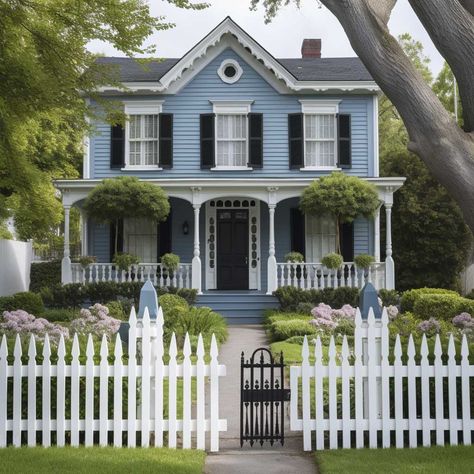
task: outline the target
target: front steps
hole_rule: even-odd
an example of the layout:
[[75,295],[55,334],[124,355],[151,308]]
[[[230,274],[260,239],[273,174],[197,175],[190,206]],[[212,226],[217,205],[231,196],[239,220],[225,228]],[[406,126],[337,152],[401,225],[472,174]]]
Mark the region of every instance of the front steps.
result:
[[278,309],[278,301],[275,296],[257,292],[217,291],[209,291],[197,297],[196,306],[206,306],[226,317],[229,324],[254,324],[261,323],[263,318],[263,314],[266,309]]

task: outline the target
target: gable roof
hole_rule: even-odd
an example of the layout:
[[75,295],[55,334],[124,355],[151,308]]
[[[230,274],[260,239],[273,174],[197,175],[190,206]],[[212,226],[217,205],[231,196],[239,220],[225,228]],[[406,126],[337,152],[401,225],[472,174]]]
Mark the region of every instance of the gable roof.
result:
[[[285,89],[291,91],[319,91],[323,92],[338,90],[363,93],[379,91],[378,87],[359,58],[303,58],[276,59],[228,16],[182,57],[151,61],[144,67],[136,60],[132,58],[105,57],[96,59],[99,63],[117,66],[120,81],[131,91],[175,92],[199,72],[216,55],[219,48],[228,47],[237,48],[253,62],[256,67],[265,69],[266,76],[270,76],[279,89]],[[103,91],[117,89],[104,87]]]

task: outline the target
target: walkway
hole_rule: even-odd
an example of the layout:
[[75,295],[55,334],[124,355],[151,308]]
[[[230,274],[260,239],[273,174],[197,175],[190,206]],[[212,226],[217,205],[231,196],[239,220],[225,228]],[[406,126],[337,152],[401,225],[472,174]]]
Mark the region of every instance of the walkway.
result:
[[207,454],[205,474],[250,474],[262,472],[268,472],[274,474],[315,474],[314,454],[307,454],[302,451],[302,440],[299,433],[290,433],[289,428],[289,418],[287,417],[285,428],[285,445],[271,448],[267,446],[257,446],[240,448],[240,357],[242,350],[248,357],[256,348],[267,345],[265,332],[260,325],[249,325],[245,326],[229,326],[229,340],[220,348],[219,362],[227,366],[227,376],[221,381],[220,390],[220,417],[227,419],[228,431],[220,434],[220,452],[216,454]]

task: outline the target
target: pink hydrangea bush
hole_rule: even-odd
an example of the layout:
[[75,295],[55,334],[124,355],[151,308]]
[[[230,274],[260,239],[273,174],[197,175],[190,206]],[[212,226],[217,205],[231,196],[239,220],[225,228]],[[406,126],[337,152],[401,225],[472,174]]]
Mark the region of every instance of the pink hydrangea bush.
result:
[[465,334],[468,338],[474,338],[474,319],[468,312],[463,312],[452,319],[453,325],[461,331],[461,334]]
[[386,307],[387,313],[388,316],[391,321],[395,319],[396,319],[399,314],[399,311],[397,307],[393,305],[389,305],[391,306]]
[[52,323],[43,318],[37,318],[33,315],[23,310],[17,310],[13,311],[6,311],[3,313],[3,317],[0,321],[0,333],[6,334],[8,336],[16,336],[17,333],[21,336],[28,336],[33,333],[36,341],[43,341],[47,333],[52,344],[58,344],[61,334],[65,339],[69,339],[69,332],[67,328],[60,325]]
[[356,309],[347,304],[339,309],[334,309],[325,303],[321,303],[310,311],[314,319],[310,320],[310,324],[319,329],[324,330],[333,331],[344,321],[353,322],[356,314]]
[[101,337],[105,334],[109,341],[112,337],[119,329],[121,321],[110,316],[109,313],[109,309],[105,306],[98,303],[87,309],[82,309],[80,312],[80,316],[72,321],[70,328],[71,332],[81,335],[88,335],[89,333],[95,336]]

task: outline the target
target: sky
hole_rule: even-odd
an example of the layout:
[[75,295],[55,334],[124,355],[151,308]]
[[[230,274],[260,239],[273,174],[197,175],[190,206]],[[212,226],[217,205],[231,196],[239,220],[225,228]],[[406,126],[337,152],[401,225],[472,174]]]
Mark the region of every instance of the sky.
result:
[[[337,18],[324,7],[319,7],[317,0],[301,0],[299,9],[293,4],[283,7],[270,24],[264,24],[264,11],[262,7],[255,11],[249,11],[250,0],[206,0],[212,5],[203,11],[192,11],[180,9],[163,0],[148,0],[154,16],[165,16],[167,21],[175,24],[175,28],[157,32],[147,40],[146,45],[156,45],[158,57],[181,57],[227,16],[231,16],[233,20],[274,56],[278,58],[301,57],[301,43],[304,38],[322,38],[322,57],[339,57],[356,56]],[[409,5],[408,0],[399,0],[393,11],[389,24],[390,32],[396,36],[408,32],[413,38],[422,42],[427,56],[431,58],[431,68],[435,76],[441,69],[444,61]],[[122,56],[109,45],[97,41],[90,43],[89,47],[91,51],[111,56]]]

